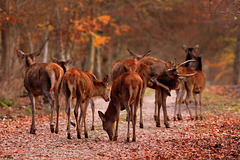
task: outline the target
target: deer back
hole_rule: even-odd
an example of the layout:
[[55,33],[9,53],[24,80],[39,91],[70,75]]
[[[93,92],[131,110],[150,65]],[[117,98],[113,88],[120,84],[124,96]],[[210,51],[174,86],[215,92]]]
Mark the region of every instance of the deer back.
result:
[[112,65],[111,72],[110,71],[111,75],[111,79],[114,80],[118,77],[123,73],[129,71],[135,71],[137,66],[137,62],[138,63],[136,60],[132,59],[123,59],[115,61]]

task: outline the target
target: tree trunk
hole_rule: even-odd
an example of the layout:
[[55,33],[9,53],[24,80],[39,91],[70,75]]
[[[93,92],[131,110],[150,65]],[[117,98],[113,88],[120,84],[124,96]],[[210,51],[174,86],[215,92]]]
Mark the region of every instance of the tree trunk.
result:
[[[9,23],[5,20],[2,22],[1,35],[1,43],[2,47],[1,60],[1,68],[0,72],[1,76],[0,77],[0,81],[3,81],[7,79],[7,77],[8,69],[9,69],[7,61],[8,61],[9,49],[9,47],[10,27]],[[8,14],[9,12],[8,1],[0,1],[0,6],[3,10],[5,12]]]
[[233,70],[232,83],[233,85],[237,85],[238,84],[240,69],[240,24],[238,24],[238,29],[237,33],[238,31],[236,46],[235,53],[233,54],[235,54],[233,66]]
[[94,39],[94,35],[91,35],[91,39],[90,54],[90,65],[89,72],[93,73],[95,64],[95,52]]
[[101,65],[102,60],[101,53],[102,49],[100,48],[96,48],[97,50],[97,75],[98,79],[102,79],[102,72],[101,67],[102,63]]
[[[43,62],[44,63],[48,62],[47,61],[48,53],[48,41],[47,41],[44,48]],[[49,24],[49,20],[47,20],[46,24],[45,37],[45,42],[48,38],[49,34],[49,28],[48,30]]]

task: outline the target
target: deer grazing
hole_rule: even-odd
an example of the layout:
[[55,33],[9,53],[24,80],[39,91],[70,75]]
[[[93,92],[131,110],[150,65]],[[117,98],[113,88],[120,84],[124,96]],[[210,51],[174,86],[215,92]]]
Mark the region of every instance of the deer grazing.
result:
[[[41,51],[36,51],[32,53],[25,53],[20,50],[17,50],[17,55],[22,58],[25,62],[26,72],[25,71],[24,81],[24,85],[28,93],[31,102],[32,108],[32,122],[30,131],[31,135],[36,133],[35,118],[35,112],[36,100],[38,96],[43,95],[47,98],[51,106],[51,108],[50,129],[52,133],[54,132],[53,115],[54,104],[56,104],[56,108],[57,116],[56,124],[55,133],[58,133],[59,131],[58,123],[59,119],[59,100],[60,86],[62,78],[64,74],[63,70],[60,66],[55,63],[35,63],[35,60],[37,56],[39,56],[43,47],[39,50]],[[50,92],[54,92],[55,102],[52,98]]]
[[[140,76],[135,72],[129,71],[131,72],[126,72],[122,74],[117,78],[113,81],[111,92],[111,99],[105,114],[104,114],[100,111],[98,111],[99,116],[102,120],[103,128],[107,133],[109,137],[110,140],[117,140],[118,134],[118,127],[120,111],[126,109],[128,116],[128,117],[132,116],[133,136],[132,141],[136,141],[136,135],[135,131],[137,111],[143,85],[143,82]],[[127,142],[129,142],[130,136],[130,118],[128,118]],[[116,121],[115,132],[114,129],[114,125]]]
[[[89,104],[90,99],[95,96],[101,96],[105,101],[109,101],[109,97],[110,89],[107,82],[108,82],[108,76],[107,76],[101,81],[95,79],[95,77],[90,78],[88,77],[92,75],[89,75],[85,72],[79,70],[75,68],[68,70],[65,74],[63,78],[63,92],[65,96],[66,100],[66,112],[68,116],[67,133],[67,138],[71,140],[70,127],[70,111],[72,104],[72,99],[76,97],[77,101],[74,109],[74,113],[77,126],[77,136],[80,140],[81,136],[81,132],[83,123],[84,123],[84,130],[85,138],[88,138],[88,135],[86,123],[86,114],[87,108]],[[79,119],[78,117],[79,107],[81,111]]]
[[[200,119],[202,119],[203,118],[202,113],[202,102],[201,104],[203,91],[204,90],[206,81],[205,78],[204,74],[202,71],[202,54],[197,54],[198,48],[199,50],[199,45],[197,45],[193,48],[187,48],[184,44],[182,47],[186,53],[186,60],[192,59],[196,61],[194,62],[190,62],[185,64],[185,66],[182,66],[180,69],[181,74],[187,74],[195,72],[197,73],[192,76],[188,77],[181,83],[181,87],[180,90],[177,90],[177,95],[175,105],[174,115],[174,119],[175,121],[178,117],[178,120],[182,120],[181,111],[181,105],[185,92],[187,92],[187,95],[185,101],[188,110],[191,118],[193,121],[193,117],[191,111],[189,107],[189,99],[191,98],[191,94],[193,94],[194,99],[195,103],[195,118],[198,119],[197,112],[198,103],[200,106]],[[176,119],[176,114],[177,106],[179,106],[178,111],[177,117]],[[196,97],[197,93],[199,96],[199,100],[197,101]]]

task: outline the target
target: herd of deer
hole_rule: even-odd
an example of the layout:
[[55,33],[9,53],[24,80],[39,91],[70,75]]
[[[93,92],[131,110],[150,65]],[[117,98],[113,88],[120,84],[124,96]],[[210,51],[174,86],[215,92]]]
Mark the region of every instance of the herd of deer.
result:
[[[110,100],[108,107],[105,113],[98,111],[99,116],[102,121],[103,128],[107,133],[110,140],[117,140],[118,134],[118,127],[120,111],[126,109],[127,113],[128,128],[127,133],[127,140],[129,143],[130,135],[130,122],[132,122],[133,130],[133,136],[132,141],[136,141],[136,135],[135,130],[138,105],[140,105],[140,128],[143,128],[142,107],[144,93],[147,87],[155,89],[155,113],[154,115],[157,127],[160,127],[160,108],[163,107],[164,123],[167,128],[169,127],[166,105],[166,99],[171,90],[176,90],[177,95],[175,104],[174,115],[174,119],[182,120],[181,107],[185,91],[187,94],[184,102],[188,109],[191,119],[194,119],[189,108],[189,100],[192,93],[195,101],[195,118],[198,119],[197,112],[198,103],[200,106],[200,119],[203,119],[201,103],[202,95],[205,85],[205,77],[202,71],[201,55],[198,54],[199,45],[192,48],[187,48],[184,44],[182,47],[186,53],[186,60],[178,66],[175,61],[169,62],[165,61],[149,56],[150,52],[148,52],[142,56],[134,53],[128,50],[133,59],[123,59],[115,61],[112,65],[111,70],[111,78],[113,82],[111,88],[108,84],[108,75],[101,81],[96,78],[92,73],[74,68],[67,70],[67,64],[71,63],[72,59],[65,61],[60,61],[50,56],[52,62],[48,63],[35,63],[36,57],[40,55],[42,49],[30,54],[17,50],[17,55],[25,61],[25,67],[24,86],[28,92],[32,107],[32,122],[30,131],[31,135],[36,133],[35,120],[35,112],[36,100],[38,96],[43,95],[47,98],[51,106],[50,128],[51,132],[59,133],[59,96],[60,92],[64,93],[66,105],[65,111],[68,117],[67,130],[67,138],[71,139],[70,124],[75,125],[70,119],[71,110],[73,99],[77,98],[74,109],[74,113],[76,122],[77,137],[81,139],[81,133],[84,123],[84,132],[85,138],[89,138],[86,123],[86,113],[89,103],[91,103],[93,114],[92,130],[94,128],[94,104],[91,98],[98,96],[102,97],[106,102]],[[57,117],[55,130],[54,131],[53,116],[54,103],[56,106]],[[199,100],[195,99],[197,94],[199,95]],[[51,95],[52,92],[54,95],[54,101]]]

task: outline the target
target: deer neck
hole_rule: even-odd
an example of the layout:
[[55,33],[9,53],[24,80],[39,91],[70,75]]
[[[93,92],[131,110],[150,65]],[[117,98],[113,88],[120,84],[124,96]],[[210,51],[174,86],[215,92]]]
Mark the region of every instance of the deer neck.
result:
[[101,96],[103,91],[102,87],[101,82],[93,81],[94,87],[93,92],[93,96]]
[[33,61],[30,57],[26,57],[25,60],[25,67],[26,69],[35,63]]
[[114,123],[116,121],[117,117],[117,113],[118,105],[117,104],[113,102],[113,101],[112,99],[109,103],[108,107],[105,113],[106,118],[112,122]]

